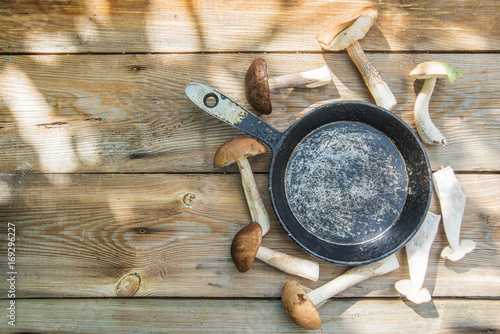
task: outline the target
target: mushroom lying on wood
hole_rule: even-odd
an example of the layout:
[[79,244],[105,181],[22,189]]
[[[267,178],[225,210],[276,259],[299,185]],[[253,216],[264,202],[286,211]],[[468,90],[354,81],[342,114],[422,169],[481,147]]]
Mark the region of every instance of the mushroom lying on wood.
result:
[[262,235],[264,235],[270,230],[270,224],[268,215],[260,195],[253,175],[252,170],[247,158],[253,156],[266,152],[265,146],[256,140],[248,137],[241,137],[226,142],[219,147],[214,157],[213,167],[224,167],[236,162],[239,168],[242,180],[242,184],[251,215],[252,221],[258,222],[262,228]]
[[249,270],[256,258],[286,273],[303,277],[317,282],[319,275],[319,265],[315,262],[299,258],[261,246],[262,234],[262,228],[258,223],[252,222],[237,233],[231,245],[231,256],[239,272],[245,272]]
[[410,76],[416,79],[425,79],[424,84],[416,100],[414,110],[414,116],[418,132],[424,143],[431,145],[442,145],[446,148],[449,147],[445,138],[433,123],[429,114],[429,104],[435,85],[437,78],[448,78],[450,82],[454,82],[456,78],[462,76],[461,72],[450,65],[440,61],[428,61],[418,65],[410,72]]
[[417,304],[420,304],[431,300],[431,296],[428,290],[423,285],[427,268],[430,249],[437,233],[441,216],[433,213],[429,211],[421,227],[411,240],[406,245],[406,251],[408,262],[410,276],[410,280],[407,279],[398,281],[395,284],[396,290],[407,297],[411,301]]
[[460,241],[460,231],[462,219],[465,207],[465,194],[451,167],[448,166],[432,174],[433,183],[439,199],[443,221],[445,231],[449,245],[444,248],[440,256],[451,261],[456,261],[460,259],[475,248],[476,244],[473,240],[464,240]]
[[377,105],[390,111],[397,103],[396,99],[388,86],[378,71],[366,56],[358,40],[362,39],[370,29],[377,17],[377,10],[370,7],[365,7],[353,11],[345,15],[337,21],[329,25],[325,28],[317,35],[316,39],[322,48],[331,51],[337,51],[345,49],[360,72]]
[[304,72],[273,77],[269,77],[268,73],[267,64],[265,60],[261,58],[256,58],[249,67],[245,76],[245,92],[248,102],[259,112],[265,114],[271,114],[272,110],[272,106],[270,92],[271,89],[286,88],[316,88],[330,83],[332,79],[330,71],[327,66]]
[[282,292],[281,299],[286,312],[293,321],[300,327],[311,330],[315,330],[321,328],[321,320],[317,310],[326,300],[351,287],[358,283],[373,277],[383,275],[399,268],[399,262],[394,254],[386,258],[373,263],[357,266],[350,269],[343,274],[337,277],[331,281],[314,290],[302,286],[290,279],[285,285]]

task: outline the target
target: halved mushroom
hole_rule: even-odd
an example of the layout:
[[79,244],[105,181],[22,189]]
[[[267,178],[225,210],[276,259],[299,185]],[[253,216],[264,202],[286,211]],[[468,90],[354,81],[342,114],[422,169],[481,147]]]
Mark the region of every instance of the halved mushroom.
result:
[[353,11],[345,15],[335,22],[329,25],[325,28],[317,35],[316,39],[322,48],[331,51],[339,51],[345,49],[360,72],[377,105],[390,111],[397,103],[396,99],[388,86],[378,71],[366,56],[359,42],[358,41],[364,37],[373,24],[377,17],[377,10],[370,7],[365,7]]
[[354,267],[348,270],[343,274],[318,288],[313,290],[300,285],[293,280],[289,280],[284,286],[281,297],[282,303],[286,312],[293,321],[300,327],[311,330],[315,330],[321,328],[321,320],[317,308],[323,305],[326,300],[351,287],[363,281],[376,276],[380,276],[399,268],[399,263],[396,256],[393,254],[388,257],[376,262],[371,263]]
[[332,79],[330,71],[327,66],[304,72],[285,75],[274,77],[269,77],[268,73],[267,64],[265,60],[261,58],[256,58],[249,67],[245,76],[245,91],[246,97],[251,106],[255,108],[258,112],[265,114],[271,114],[272,110],[272,105],[270,93],[271,89],[286,88],[316,88],[330,83]]
[[396,290],[407,297],[411,301],[417,304],[420,304],[431,300],[431,296],[428,290],[423,285],[427,268],[430,249],[436,235],[441,217],[429,211],[419,230],[414,236],[406,245],[406,253],[409,267],[410,279],[400,280],[395,283]]
[[433,123],[429,114],[429,104],[435,85],[437,78],[448,78],[449,82],[454,82],[456,78],[462,76],[462,72],[461,72],[450,65],[440,61],[428,61],[418,65],[410,72],[410,76],[416,79],[425,79],[424,84],[416,100],[414,110],[414,116],[418,132],[424,143],[431,145],[442,145],[446,148],[449,147],[445,138]]
[[465,208],[466,197],[462,187],[456,177],[452,168],[449,166],[432,174],[433,183],[439,199],[443,221],[445,231],[449,245],[444,248],[440,256],[451,261],[456,261],[460,259],[475,248],[476,244],[473,240],[464,240],[460,241],[460,231],[462,219]]
[[261,246],[262,236],[262,227],[256,222],[252,222],[238,232],[233,240],[231,247],[231,257],[239,272],[247,272],[253,264],[256,258],[286,273],[303,277],[315,281],[319,279],[319,265],[315,262],[296,257]]
[[224,167],[236,162],[239,168],[242,180],[243,187],[252,220],[259,223],[262,228],[262,235],[264,235],[269,231],[270,227],[269,217],[262,200],[253,175],[252,170],[247,158],[267,152],[265,146],[258,141],[254,139],[246,137],[241,137],[223,143],[218,149],[214,157],[213,167]]

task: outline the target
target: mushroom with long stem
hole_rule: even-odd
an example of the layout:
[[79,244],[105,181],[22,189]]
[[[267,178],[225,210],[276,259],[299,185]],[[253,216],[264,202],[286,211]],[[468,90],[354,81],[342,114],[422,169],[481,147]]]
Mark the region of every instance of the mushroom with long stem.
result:
[[468,239],[460,241],[460,234],[461,224],[465,207],[466,198],[463,189],[455,175],[452,168],[449,166],[431,174],[434,186],[439,199],[445,232],[449,245],[444,248],[440,256],[451,261],[456,261],[460,259],[475,248],[476,244],[474,241]]
[[257,222],[262,226],[262,235],[264,235],[270,230],[270,223],[268,215],[258,190],[251,167],[247,159],[249,157],[267,152],[265,146],[258,141],[248,137],[241,137],[223,143],[218,149],[214,157],[213,164],[214,167],[224,167],[236,162],[238,166],[241,175],[243,188],[252,219],[252,221]]
[[338,51],[346,49],[350,57],[360,72],[377,105],[390,111],[397,103],[397,102],[391,90],[378,71],[366,56],[359,42],[366,34],[373,24],[377,17],[377,10],[370,7],[364,7],[348,13],[337,21],[327,26],[317,35],[316,39],[322,48],[331,51]]
[[256,258],[286,273],[303,277],[315,281],[319,279],[319,265],[315,262],[292,256],[282,252],[276,251],[261,245],[262,237],[262,227],[256,222],[252,222],[238,232],[233,240],[231,247],[231,256],[239,272],[247,272],[253,264]]
[[399,268],[399,263],[396,256],[393,254],[388,257],[373,263],[353,267],[331,281],[313,290],[300,285],[293,280],[289,280],[284,286],[281,297],[282,303],[286,312],[293,321],[299,326],[306,329],[315,330],[321,328],[321,319],[317,310],[326,300],[351,287],[363,281],[376,276],[380,276]]
[[431,300],[431,296],[428,290],[423,285],[427,270],[429,254],[431,247],[437,233],[441,216],[433,213],[429,211],[419,230],[414,236],[406,245],[406,251],[408,262],[410,278],[398,281],[395,284],[396,290],[407,297],[411,301],[417,304],[420,304]]
[[414,108],[414,116],[418,132],[424,143],[431,145],[442,145],[447,148],[448,144],[445,138],[432,121],[429,114],[429,104],[436,82],[437,78],[448,78],[449,82],[454,82],[456,78],[462,76],[462,72],[461,72],[445,62],[437,61],[428,61],[418,65],[410,72],[410,76],[416,79],[425,79],[424,84],[417,97]]
[[247,100],[258,112],[269,115],[272,111],[272,105],[270,92],[272,89],[287,88],[316,88],[330,83],[332,79],[329,68],[326,66],[304,72],[285,75],[273,77],[269,77],[266,60],[256,57],[248,69],[245,76],[245,92]]

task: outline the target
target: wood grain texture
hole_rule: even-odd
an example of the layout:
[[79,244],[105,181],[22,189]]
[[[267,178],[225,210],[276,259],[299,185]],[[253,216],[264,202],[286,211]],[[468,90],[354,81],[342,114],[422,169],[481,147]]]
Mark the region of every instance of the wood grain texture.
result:
[[[232,238],[244,226],[251,221],[238,175],[116,174],[57,175],[27,174],[23,175],[4,175],[0,180],[3,195],[1,199],[0,216],[2,241],[6,238],[6,221],[16,225],[18,281],[16,296],[20,298],[47,297],[97,297],[122,295],[124,285],[119,283],[127,275],[134,275],[135,288],[127,295],[175,297],[248,297],[257,298],[278,297],[285,281],[292,277],[256,261],[250,271],[243,274],[238,272],[231,261],[229,250]],[[438,255],[447,244],[442,225],[432,247],[425,284],[433,296],[500,297],[498,286],[500,278],[500,201],[500,175],[457,175],[468,197],[462,228],[462,237],[474,240],[478,248],[458,262],[445,261]],[[402,249],[398,254],[401,268],[390,274],[363,282],[340,295],[344,297],[399,297],[393,286],[395,281],[409,277],[405,253]],[[257,175],[257,182],[271,217],[271,229],[263,241],[263,245],[298,256],[314,260],[289,238],[278,224],[272,211],[266,187],[267,181],[266,175]],[[343,272],[348,268],[317,260],[320,264],[320,280],[316,282],[295,278],[303,284],[315,289]],[[440,213],[435,196],[430,211]],[[6,257],[0,257],[0,267],[6,267]],[[6,244],[1,244],[0,254],[6,254]],[[7,296],[2,285],[0,296]],[[4,279],[5,272],[0,272],[0,279]]]
[[0,51],[4,53],[64,53],[179,52],[262,51],[320,51],[314,38],[323,28],[349,11],[364,6],[372,6],[378,9],[378,19],[362,43],[367,50],[386,51],[497,51],[500,47],[499,23],[496,16],[500,8],[499,1],[460,1],[452,5],[444,1],[362,1],[352,2],[323,0],[307,1],[222,1],[179,1],[141,0],[107,1],[103,0],[37,1],[4,1],[0,6]]
[[[221,143],[244,134],[203,113],[186,98],[183,87],[192,80],[212,85],[249,108],[242,85],[246,69],[256,56],[267,59],[271,76],[309,70],[327,64],[333,73],[333,83],[315,90],[300,89],[272,91],[274,114],[262,118],[281,131],[289,127],[299,115],[329,101],[352,100],[374,102],[347,52],[324,52],[314,40],[319,31],[351,9],[367,6],[378,8],[378,20],[361,43],[369,58],[388,83],[398,101],[394,112],[414,129],[413,106],[422,82],[412,80],[408,74],[420,61],[444,60],[465,73],[454,84],[439,79],[430,104],[431,117],[450,143],[450,149],[426,146],[433,170],[452,165],[468,197],[461,235],[477,242],[477,248],[458,262],[445,261],[438,255],[447,244],[442,224],[432,247],[425,284],[434,298],[432,302],[417,306],[399,297],[393,282],[409,277],[405,249],[396,252],[402,267],[388,275],[368,280],[342,293],[320,309],[325,333],[500,333],[500,107],[500,20],[500,1],[377,1],[299,0],[293,1],[93,0],[0,1],[0,240],[6,240],[7,222],[16,225],[16,328],[7,325],[8,285],[0,283],[1,333],[164,333],[305,332],[289,321],[278,298],[289,276],[257,261],[248,273],[238,273],[229,256],[231,239],[250,219],[236,167],[213,169],[212,156]],[[284,233],[272,211],[266,188],[271,152],[250,160],[273,225],[263,245],[314,261]],[[320,261],[320,281],[295,280],[314,289],[344,272],[348,268]],[[7,244],[0,241],[0,281],[6,282]],[[435,193],[430,210],[440,213]]]
[[[214,172],[212,165],[213,154],[223,142],[245,134],[200,111],[184,94],[184,86],[191,81],[202,82],[214,86],[252,110],[245,99],[243,81],[246,69],[256,56],[267,58],[271,73],[277,75],[328,65],[334,74],[332,84],[316,89],[280,90],[273,92],[274,112],[262,118],[280,130],[284,130],[296,120],[295,115],[330,101],[347,100],[373,101],[360,75],[346,54],[323,54],[203,54],[181,55],[45,55],[0,57],[0,142],[3,152],[0,169],[4,173],[40,172],[44,173],[173,172]],[[446,61],[463,71],[464,75],[453,83],[439,79],[430,104],[431,117],[450,143],[450,148],[426,146],[433,170],[448,164],[458,171],[500,171],[500,108],[500,64],[496,55],[486,54],[369,54],[369,56],[392,88],[399,103],[393,111],[414,129],[413,105],[423,82],[412,80],[408,74],[419,62],[435,59]],[[255,161],[255,172],[268,172],[270,153]]]
[[[279,300],[216,300],[194,299],[151,299],[136,298],[132,299],[65,299],[53,300],[41,299],[16,301],[18,316],[15,328],[9,327],[4,320],[0,325],[0,331],[8,333],[17,333],[21,332],[40,333],[185,333],[300,333],[307,332],[296,325],[288,318]],[[344,299],[326,303],[319,311],[322,321],[321,331],[332,333],[481,333],[500,333],[500,300],[488,300],[437,299],[430,303],[414,306],[400,300],[382,299]],[[4,310],[7,305],[6,300],[0,300],[0,305]],[[407,325],[402,326],[402,318]]]

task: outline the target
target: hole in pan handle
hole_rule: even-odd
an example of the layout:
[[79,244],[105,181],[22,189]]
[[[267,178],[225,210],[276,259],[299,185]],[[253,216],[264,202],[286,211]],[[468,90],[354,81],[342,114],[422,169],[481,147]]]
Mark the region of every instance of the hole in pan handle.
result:
[[240,105],[217,90],[209,86],[199,83],[192,82],[187,84],[185,88],[185,93],[192,102],[204,111],[209,114],[228,124],[233,126],[262,141],[268,145],[274,152],[278,145],[282,133],[268,124],[260,118],[251,113]]

